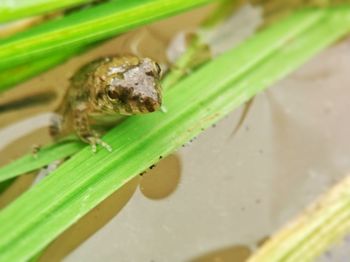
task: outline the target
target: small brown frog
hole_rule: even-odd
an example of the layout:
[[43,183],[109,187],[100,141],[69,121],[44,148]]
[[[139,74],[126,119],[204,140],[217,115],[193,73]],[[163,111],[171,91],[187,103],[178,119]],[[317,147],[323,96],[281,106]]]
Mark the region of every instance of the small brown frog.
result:
[[101,145],[109,151],[113,149],[101,139],[99,130],[103,126],[114,124],[120,120],[120,115],[128,115],[148,113],[158,110],[161,106],[162,98],[160,82],[161,74],[160,66],[155,62],[148,58],[141,58],[131,55],[127,56],[118,56],[104,57],[91,62],[79,69],[71,79],[71,83],[61,104],[56,111],[59,117],[53,118],[51,123],[50,132],[54,138],[58,139],[74,131],[81,140],[91,145],[93,152],[96,152],[96,146]]

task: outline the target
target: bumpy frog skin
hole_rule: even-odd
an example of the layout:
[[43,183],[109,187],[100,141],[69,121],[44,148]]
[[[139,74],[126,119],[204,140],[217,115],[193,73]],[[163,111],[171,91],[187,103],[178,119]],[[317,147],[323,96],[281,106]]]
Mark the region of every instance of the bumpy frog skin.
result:
[[101,145],[111,152],[111,147],[100,139],[100,134],[96,131],[96,127],[100,127],[106,124],[114,123],[118,121],[118,115],[126,115],[141,114],[153,112],[159,109],[162,101],[160,81],[161,73],[159,65],[149,58],[141,58],[130,56],[103,57],[92,62],[82,67],[71,79],[71,84],[67,91],[62,103],[55,112],[62,117],[53,119],[51,124],[50,133],[57,139],[74,131],[81,140],[91,145],[94,152],[96,151],[96,145]]

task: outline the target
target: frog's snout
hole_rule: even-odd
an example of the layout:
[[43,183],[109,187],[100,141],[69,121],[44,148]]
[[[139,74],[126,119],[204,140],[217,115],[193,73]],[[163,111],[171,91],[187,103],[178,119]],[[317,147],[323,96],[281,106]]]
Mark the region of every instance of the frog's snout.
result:
[[161,90],[152,90],[144,89],[143,92],[135,92],[134,88],[120,86],[114,87],[109,88],[108,95],[109,99],[116,105],[116,109],[119,113],[128,115],[133,114],[139,114],[150,113],[156,111],[161,108],[162,101]]
[[134,104],[137,105],[138,112],[134,112],[137,113],[150,113],[156,111],[160,109],[162,104],[162,94],[160,86],[156,86],[156,88],[147,90],[149,89],[144,89],[144,92],[142,92],[136,95],[135,99],[133,99]]
[[156,97],[152,96],[147,96],[141,95],[143,96],[135,96],[130,99],[129,99],[127,107],[131,108],[131,114],[141,114],[154,112],[161,108],[161,97],[159,96]]
[[142,110],[142,108],[146,109],[146,111],[147,112],[153,112],[159,110],[161,106],[161,97],[154,98],[152,97],[148,97],[144,98],[140,98],[139,101],[141,101],[141,105],[140,110],[142,112],[144,112],[145,110]]

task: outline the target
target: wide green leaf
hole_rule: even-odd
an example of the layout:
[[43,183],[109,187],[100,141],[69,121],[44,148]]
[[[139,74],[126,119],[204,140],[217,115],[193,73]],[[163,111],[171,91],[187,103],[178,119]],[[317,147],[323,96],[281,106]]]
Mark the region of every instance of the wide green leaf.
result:
[[103,139],[113,147],[112,154],[103,149],[94,155],[88,146],[73,157],[40,183],[25,193],[0,213],[0,261],[24,261],[35,255],[57,236],[113,192],[151,165],[157,162],[159,158],[172,152],[215,122],[265,88],[292,71],[318,52],[350,30],[350,7],[341,9],[317,10],[307,10],[297,13],[286,20],[258,34],[237,48],[228,52],[204,66],[168,91],[164,98],[168,113],[157,112],[149,115],[131,117],[109,132]]

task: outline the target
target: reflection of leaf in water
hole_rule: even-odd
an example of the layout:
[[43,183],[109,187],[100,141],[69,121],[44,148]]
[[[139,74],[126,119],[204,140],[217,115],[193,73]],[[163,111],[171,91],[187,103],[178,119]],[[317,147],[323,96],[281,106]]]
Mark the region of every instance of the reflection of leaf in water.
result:
[[5,180],[7,181],[0,182],[0,196],[14,181],[14,179],[9,179],[11,180]]
[[173,154],[158,162],[156,166],[153,167],[149,170],[143,174],[140,182],[140,190],[144,196],[150,199],[156,200],[165,198],[172,194],[177,188],[178,184],[180,183],[181,173],[181,165],[180,158],[177,154]]
[[51,103],[56,97],[56,96],[55,92],[51,91],[46,91],[48,92],[44,92],[36,94],[16,100],[7,102],[3,104],[0,104],[0,113],[2,113],[10,111],[18,110],[26,108],[35,106],[39,106],[43,104]]
[[139,184],[139,177],[135,177],[121,188],[107,198],[88,213],[64,232],[46,248],[40,256],[38,262],[43,261],[60,261],[71,252],[78,247],[90,237],[103,227],[112,219],[117,216],[132,197]]

